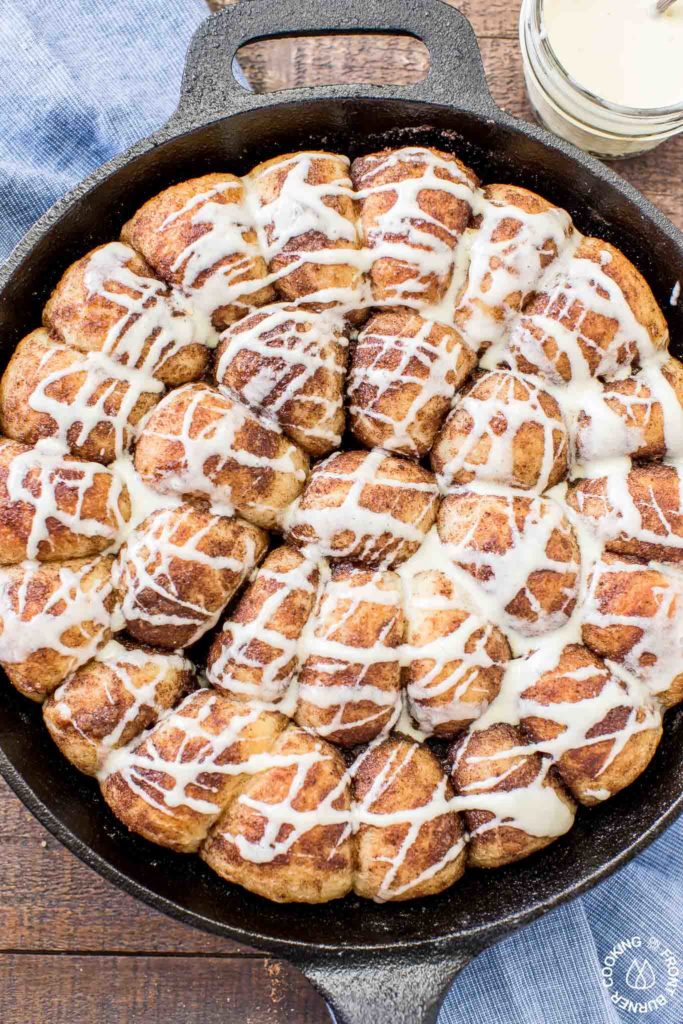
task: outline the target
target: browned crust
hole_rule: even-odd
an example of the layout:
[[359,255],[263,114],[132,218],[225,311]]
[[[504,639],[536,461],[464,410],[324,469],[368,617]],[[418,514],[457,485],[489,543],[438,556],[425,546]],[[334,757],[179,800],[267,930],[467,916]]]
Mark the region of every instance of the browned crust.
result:
[[[201,857],[222,877],[276,902],[321,903],[344,896],[351,890],[354,858],[350,829],[342,822],[316,825],[301,832],[290,845],[270,861],[256,864],[243,857],[232,837],[239,836],[248,842],[257,843],[262,840],[268,820],[263,812],[237,798],[216,824],[200,852]],[[280,736],[273,747],[273,755],[294,759],[317,752],[322,756],[307,767],[303,786],[296,787],[297,763],[273,766],[247,782],[241,793],[242,797],[268,805],[288,800],[294,812],[314,812],[335,790],[340,789],[330,808],[342,816],[351,809],[351,794],[348,780],[344,785],[345,765],[338,751],[330,745],[290,725]],[[284,820],[271,843],[285,843],[293,827]]]
[[[409,834],[410,824],[398,822],[385,825],[362,824],[357,834],[357,863],[353,889],[359,896],[399,901],[433,895],[446,889],[461,877],[465,868],[464,830],[460,816],[452,810],[423,822],[411,843]],[[378,796],[364,808],[372,814],[394,814],[417,809],[428,804],[437,787],[443,785],[445,800],[454,795],[435,756],[428,748],[395,734],[359,757],[354,778],[354,795],[357,802],[367,801],[371,788],[381,774],[386,774]],[[446,858],[455,847],[456,855],[433,874],[420,881],[420,877]],[[385,879],[394,860],[401,861],[393,879]]]

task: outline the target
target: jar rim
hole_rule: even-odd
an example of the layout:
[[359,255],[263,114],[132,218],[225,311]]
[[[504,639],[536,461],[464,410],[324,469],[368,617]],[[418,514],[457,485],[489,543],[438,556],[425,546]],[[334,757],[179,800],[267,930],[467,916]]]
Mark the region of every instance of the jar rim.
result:
[[632,118],[666,118],[677,115],[683,115],[683,100],[672,105],[657,107],[640,108],[616,103],[599,96],[583,85],[568,71],[557,55],[550,42],[543,18],[543,8],[545,0],[524,0],[526,6],[530,8],[534,19],[534,25],[537,35],[537,44],[542,48],[544,55],[553,69],[560,73],[583,98],[617,115]]

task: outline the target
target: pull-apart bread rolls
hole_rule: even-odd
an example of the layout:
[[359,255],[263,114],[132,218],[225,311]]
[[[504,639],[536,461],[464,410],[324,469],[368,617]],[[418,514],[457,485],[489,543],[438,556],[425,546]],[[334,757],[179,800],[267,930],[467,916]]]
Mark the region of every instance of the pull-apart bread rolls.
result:
[[437,569],[418,573],[410,582],[405,604],[407,622],[406,651],[404,658],[407,663],[407,692],[411,713],[418,726],[428,734],[449,737],[466,728],[482,714],[499,692],[505,666],[511,657],[510,645],[501,630],[465,608],[453,580]]
[[225,606],[266,551],[268,535],[251,524],[222,516],[186,504],[175,508],[157,510],[145,519],[131,535],[119,553],[116,580],[121,599],[121,608],[128,632],[138,640],[165,648],[177,649],[191,645],[216,623]]
[[101,768],[110,751],[125,745],[156,722],[161,713],[175,706],[194,686],[194,670],[191,662],[181,656],[112,640],[88,662],[68,677],[43,706],[43,716],[49,732],[64,756],[81,771],[94,776]]
[[480,730],[476,729],[455,743],[452,749],[452,781],[459,798],[455,804],[462,810],[470,838],[467,861],[474,867],[493,868],[519,860],[547,846],[573,826],[576,805],[555,774],[549,758],[543,758],[530,747],[519,728],[500,722]]
[[216,380],[243,403],[258,410],[278,423],[284,432],[312,456],[322,456],[339,446],[345,423],[343,396],[348,341],[342,332],[342,324],[332,316],[285,305],[271,305],[236,323],[222,337],[216,355]]
[[587,528],[611,552],[667,562],[683,563],[683,492],[680,472],[675,465],[644,464],[631,467],[614,467],[608,476],[585,477],[570,484],[567,496],[567,502]]
[[55,331],[65,343],[82,352],[101,352],[127,367],[139,370],[172,387],[202,377],[208,362],[208,324],[193,314],[186,301],[156,278],[147,263],[130,247],[117,241],[98,247],[69,267],[53,292],[42,313],[45,326]]
[[433,753],[425,746],[396,735],[368,748],[353,765],[355,805],[354,812],[357,828],[357,863],[354,881],[355,893],[379,902],[413,899],[441,892],[460,878],[464,871],[466,858],[464,829],[459,814],[452,809],[453,792],[447,777]]
[[135,466],[143,481],[158,491],[208,501],[227,513],[237,512],[256,525],[273,528],[280,520],[283,512],[302,490],[308,468],[308,459],[298,447],[284,437],[275,426],[259,419],[246,408],[209,385],[196,383],[172,392],[154,410],[142,431],[135,453]]
[[179,706],[133,743],[111,752],[100,773],[102,792],[111,809],[129,829],[159,844],[181,852],[196,852],[214,822],[244,784],[248,774],[265,769],[269,762],[267,756],[287,720],[279,714],[237,703],[214,691],[203,689],[188,696]]
[[350,405],[350,426],[356,438],[367,447],[376,446],[408,456],[423,457],[429,450],[454,396],[476,364],[476,357],[453,328],[423,318],[409,309],[386,310],[375,314],[361,332],[354,350],[347,391]]
[[556,386],[592,377],[612,376],[644,361],[666,347],[668,340],[667,324],[648,285],[636,269],[619,250],[599,239],[584,237],[569,260],[559,261],[542,289],[532,294],[511,331],[505,361],[520,372],[540,376]]
[[475,207],[475,218],[464,239],[469,251],[469,264],[466,282],[458,298],[454,316],[455,323],[473,349],[477,351],[501,340],[510,324],[552,263],[566,251],[573,234],[573,227],[569,215],[539,196],[515,185],[494,184],[485,187]]
[[338,452],[315,466],[301,499],[292,506],[287,517],[288,540],[299,546],[312,545],[320,555],[339,560],[358,562],[367,567],[395,567],[416,552],[435,520],[438,508],[438,492],[433,475],[415,464],[386,454],[378,448],[370,452],[354,451]]
[[444,486],[469,484],[474,480],[488,481],[521,489],[542,491],[558,483],[568,472],[568,435],[559,405],[553,396],[517,375],[502,370],[479,374],[471,386],[457,401],[436,440],[431,455],[432,466]]
[[51,438],[71,454],[107,465],[131,447],[139,423],[158,401],[164,388],[160,381],[122,365],[101,352],[79,353],[41,328],[27,335],[18,345],[0,381],[0,431],[11,439],[32,445],[45,438]]
[[113,557],[105,556],[92,560],[75,560],[46,564],[31,562],[0,568],[0,663],[12,683],[20,692],[34,700],[41,701],[71,673],[90,660],[115,628],[120,628],[112,582]]
[[466,866],[495,868],[540,850],[572,827],[576,804],[596,805],[634,782],[656,755],[665,710],[683,701],[683,364],[669,353],[667,324],[646,281],[622,253],[601,239],[584,237],[567,212],[515,183],[484,184],[453,154],[418,144],[348,158],[321,150],[276,155],[239,178],[223,169],[177,183],[143,203],[115,240],[93,249],[63,272],[35,329],[20,341],[0,379],[0,667],[17,690],[43,705],[43,721],[58,748],[79,771],[98,779],[105,801],[124,826],[153,843],[200,856],[220,876],[272,901],[321,903],[350,893],[379,902],[429,897],[458,881]]
[[301,659],[301,639],[316,602],[320,574],[316,563],[305,557],[292,547],[282,546],[270,552],[212,644],[207,661],[207,676],[212,685],[239,700],[257,699],[266,702],[275,702],[282,698],[299,667]]
[[357,158],[351,168],[352,181],[360,199],[360,224],[362,240],[372,259],[370,274],[373,298],[377,302],[422,307],[437,303],[444,297],[454,271],[456,246],[470,219],[477,181],[473,172],[452,155],[435,149],[416,146],[385,150]]
[[122,228],[122,239],[139,251],[162,279],[182,291],[189,299],[192,309],[202,313],[217,333],[253,308],[273,299],[272,287],[265,281],[266,265],[259,248],[255,224],[247,203],[244,183],[232,174],[212,173],[173,185],[146,202]]
[[578,643],[564,648],[557,657],[540,651],[523,663],[520,670],[530,682],[523,690],[520,697],[521,724],[540,752],[551,756],[564,782],[579,802],[590,805],[603,801],[634,781],[648,765],[662,736],[661,715],[642,686],[616,677],[600,658]]
[[472,576],[492,605],[497,620],[527,636],[541,635],[564,625],[575,608],[579,590],[580,554],[577,541],[570,524],[557,503],[546,499],[517,496],[482,495],[467,491],[447,495],[440,509],[438,521],[439,535],[452,561]]
[[683,584],[679,577],[631,558],[604,553],[591,574],[582,625],[582,636],[585,644],[605,659],[623,666],[629,674],[642,681],[652,696],[658,699],[665,708],[683,701]]
[[254,197],[255,216],[269,268],[279,295],[286,301],[305,299],[319,308],[340,303],[350,311],[359,301],[360,274],[358,260],[359,243],[356,220],[356,206],[349,175],[348,157],[321,151],[284,154],[257,165],[246,178]]
[[401,672],[399,648],[404,638],[404,619],[400,578],[395,573],[360,569],[349,566],[336,566],[324,589],[312,632],[306,644],[306,658],[300,672],[296,719],[299,725],[310,729],[341,746],[353,746],[371,740],[398,718],[401,706],[400,697]]
[[276,740],[264,771],[249,780],[213,828],[199,855],[222,877],[277,902],[321,903],[343,896],[352,889],[354,857],[350,823],[351,787],[342,756],[332,745],[290,725]]
[[575,444],[577,461],[584,462],[627,455],[639,459],[657,459],[683,456],[683,366],[676,358],[669,358],[659,364],[650,364],[634,376],[606,383],[598,393],[589,392],[582,396],[582,407],[577,418]]
[[130,499],[127,489],[117,476],[104,466],[67,456],[52,455],[12,441],[0,439],[0,564],[14,563],[26,559],[49,561],[91,556],[109,548],[117,539],[130,514]]

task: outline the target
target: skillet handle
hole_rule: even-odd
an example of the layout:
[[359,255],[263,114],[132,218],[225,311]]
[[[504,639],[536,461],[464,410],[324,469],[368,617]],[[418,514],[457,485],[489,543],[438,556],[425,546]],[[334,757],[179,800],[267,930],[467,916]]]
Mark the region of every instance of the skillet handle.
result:
[[435,1024],[445,995],[457,973],[471,961],[478,951],[463,949],[446,954],[437,952],[430,956],[412,957],[402,952],[389,950],[385,953],[362,957],[353,953],[320,959],[294,961],[296,965],[326,1000],[338,1024]]
[[444,0],[323,0],[243,0],[209,17],[197,30],[189,47],[181,89],[180,103],[173,120],[180,120],[189,127],[243,111],[273,104],[272,94],[256,94],[246,91],[233,77],[233,63],[237,50],[247,43],[269,38],[308,35],[352,33],[400,33],[412,35],[424,43],[430,55],[430,68],[425,80],[413,84],[384,86],[360,84],[322,86],[278,92],[278,101],[348,97],[399,98],[441,104],[487,116],[496,108],[488,89],[478,45],[472,27],[464,15]]

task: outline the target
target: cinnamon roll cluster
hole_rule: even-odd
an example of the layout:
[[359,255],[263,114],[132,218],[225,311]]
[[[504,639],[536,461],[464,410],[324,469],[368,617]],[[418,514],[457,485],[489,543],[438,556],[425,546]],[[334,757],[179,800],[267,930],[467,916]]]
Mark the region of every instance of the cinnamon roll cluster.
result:
[[517,185],[486,184],[450,152],[411,145],[355,158],[315,150],[274,157],[241,178],[220,171],[170,186],[131,216],[117,241],[97,247],[66,270],[44,309],[42,325],[19,342],[0,383],[0,663],[12,685],[41,705],[50,736],[77,769],[96,778],[110,810],[130,829],[155,843],[200,856],[217,874],[271,900],[321,902],[353,892],[381,902],[440,893],[471,867],[498,867],[536,852],[570,830],[578,807],[607,800],[646,770],[662,734],[662,714],[683,699],[683,366],[669,354],[667,324],[645,280],[623,254],[607,242],[582,236],[564,210]]

